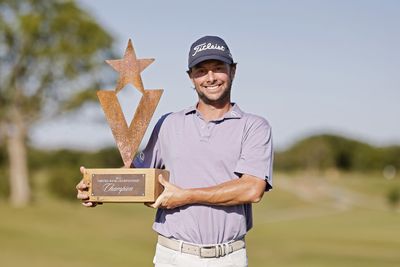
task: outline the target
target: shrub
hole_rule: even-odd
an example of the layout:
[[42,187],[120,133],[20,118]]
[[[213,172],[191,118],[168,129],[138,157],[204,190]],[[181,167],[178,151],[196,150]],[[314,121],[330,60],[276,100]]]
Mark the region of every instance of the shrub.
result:
[[52,195],[62,199],[71,200],[76,200],[76,191],[75,187],[78,182],[82,179],[82,174],[80,173],[78,168],[62,167],[61,166],[56,168],[49,169],[48,189]]
[[395,207],[399,204],[400,200],[400,188],[398,187],[394,187],[390,189],[387,194],[387,198],[389,205],[393,206],[391,207]]

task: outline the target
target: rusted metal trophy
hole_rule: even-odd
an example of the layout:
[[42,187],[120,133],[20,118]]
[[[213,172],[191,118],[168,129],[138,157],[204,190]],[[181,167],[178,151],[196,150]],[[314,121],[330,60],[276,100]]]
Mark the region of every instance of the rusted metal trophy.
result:
[[[124,163],[124,168],[100,169],[85,169],[84,178],[89,186],[89,201],[94,202],[154,202],[161,193],[163,189],[157,180],[160,173],[164,178],[169,179],[169,172],[165,170],[157,169],[129,168],[132,162],[160,99],[164,89],[148,90],[144,88],[140,73],[155,60],[153,59],[137,59],[131,40],[129,39],[124,58],[116,60],[106,60],[106,62],[114,68],[120,74],[115,91],[99,90],[97,95],[115,139]],[[131,84],[143,94],[131,123],[128,127],[116,94],[128,84]]]

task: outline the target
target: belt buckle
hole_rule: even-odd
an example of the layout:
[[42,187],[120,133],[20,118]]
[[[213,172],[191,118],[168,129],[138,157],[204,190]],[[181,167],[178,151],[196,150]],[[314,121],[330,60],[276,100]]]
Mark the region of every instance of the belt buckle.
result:
[[[224,244],[218,244],[214,246],[206,246],[200,247],[199,254],[200,257],[203,258],[217,258],[226,256],[230,252],[227,252]],[[203,255],[202,252],[203,249],[213,249],[214,251],[214,255]]]
[[[216,252],[216,246],[200,246],[199,253],[200,258],[212,258],[216,257],[217,253]],[[208,250],[210,249],[214,249],[215,251],[214,255],[203,255],[202,251],[204,250]]]

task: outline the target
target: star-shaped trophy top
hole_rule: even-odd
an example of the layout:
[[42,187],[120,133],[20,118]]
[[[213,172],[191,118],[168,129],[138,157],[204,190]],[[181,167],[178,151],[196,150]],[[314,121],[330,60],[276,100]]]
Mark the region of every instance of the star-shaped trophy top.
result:
[[127,48],[126,48],[124,56],[122,59],[114,60],[106,60],[106,62],[116,70],[120,75],[115,90],[117,94],[121,90],[129,83],[139,90],[144,95],[144,88],[140,73],[155,60],[153,59],[137,59],[136,56],[135,51],[133,47],[131,39],[129,39]]

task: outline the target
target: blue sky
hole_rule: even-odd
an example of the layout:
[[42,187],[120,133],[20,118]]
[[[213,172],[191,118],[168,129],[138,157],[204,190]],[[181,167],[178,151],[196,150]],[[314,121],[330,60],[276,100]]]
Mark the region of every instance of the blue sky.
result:
[[[240,1],[236,0],[202,1],[139,1],[79,0],[79,4],[90,12],[116,39],[115,50],[122,58],[128,39],[132,37],[138,58],[156,58],[156,61],[141,74],[146,89],[161,88],[165,90],[151,125],[164,113],[180,110],[195,103],[196,96],[186,75],[188,50],[192,42],[204,35],[219,35],[226,40],[238,65],[237,75],[233,87],[233,99],[243,110],[266,117],[272,125],[275,144],[279,150],[306,136],[319,133],[331,133],[340,134],[376,145],[400,144],[400,1],[353,1]],[[99,105],[82,111],[79,116],[74,115],[39,124],[32,133],[33,139],[38,146],[52,147],[93,148],[115,144]],[[130,110],[128,99],[140,97],[133,88],[127,88],[120,97],[126,97],[123,104],[126,111],[133,114],[134,106]]]

